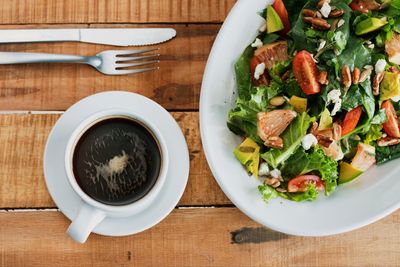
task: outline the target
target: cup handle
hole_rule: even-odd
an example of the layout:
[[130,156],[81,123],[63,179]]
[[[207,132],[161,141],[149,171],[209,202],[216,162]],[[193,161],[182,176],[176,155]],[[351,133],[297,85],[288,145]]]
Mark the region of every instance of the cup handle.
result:
[[72,221],[70,225],[67,230],[67,234],[74,240],[80,243],[84,243],[87,239],[91,232],[105,217],[105,213],[102,211],[93,207],[92,207],[85,203],[83,203],[78,214]]

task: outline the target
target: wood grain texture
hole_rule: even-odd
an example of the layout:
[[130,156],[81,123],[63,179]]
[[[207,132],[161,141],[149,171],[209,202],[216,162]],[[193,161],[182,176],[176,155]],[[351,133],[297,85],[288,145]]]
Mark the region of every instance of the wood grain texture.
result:
[[[17,208],[54,207],[55,205],[48,194],[43,175],[42,164],[43,153],[48,134],[60,115],[58,114],[1,114],[0,120],[0,208]],[[190,175],[188,185],[179,205],[218,205],[230,203],[216,183],[209,169],[202,150],[198,125],[198,112],[174,112],[172,114],[180,125],[188,143],[190,154]]]
[[[77,64],[43,64],[0,65],[0,110],[64,110],[80,99],[93,93],[110,90],[124,90],[138,93],[151,98],[168,109],[179,110],[177,109],[194,110],[198,109],[198,104],[202,77],[206,61],[214,39],[219,29],[220,25],[146,25],[156,27],[160,26],[164,27],[171,26],[175,27],[177,31],[177,37],[169,42],[158,45],[161,56],[160,70],[142,74],[113,76],[103,75],[90,66]],[[59,53],[85,55],[94,55],[104,50],[115,49],[115,47],[99,45],[63,42],[65,43],[31,44],[6,44],[0,45],[2,51]],[[115,27],[138,26],[142,27],[144,25],[112,25]],[[96,25],[96,27],[104,27],[108,25]],[[80,25],[69,25],[74,28]]]
[[57,24],[60,23],[121,23],[134,22],[138,23],[159,22],[177,22],[181,23],[194,22],[222,22],[228,12],[235,2],[235,0],[181,0],[177,1],[173,0],[10,0],[0,2],[0,20],[1,24],[26,24],[49,23]]
[[400,211],[374,224],[352,232],[323,238],[309,238],[290,236],[271,231],[262,227],[248,218],[235,208],[209,208],[205,209],[176,209],[162,222],[149,230],[133,236],[113,238],[92,234],[84,245],[78,244],[68,238],[65,232],[69,222],[61,213],[54,211],[20,212],[0,212],[0,239],[2,259],[0,261],[4,266],[111,266],[336,266],[398,266],[400,254]]

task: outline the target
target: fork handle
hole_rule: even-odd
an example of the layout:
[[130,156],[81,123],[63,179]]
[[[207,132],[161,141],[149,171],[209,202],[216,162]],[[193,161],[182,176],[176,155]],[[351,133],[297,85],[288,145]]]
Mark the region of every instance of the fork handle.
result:
[[13,52],[0,52],[0,64],[13,64],[32,63],[47,62],[70,63],[88,63],[88,57],[73,55],[54,54],[42,53],[35,53]]

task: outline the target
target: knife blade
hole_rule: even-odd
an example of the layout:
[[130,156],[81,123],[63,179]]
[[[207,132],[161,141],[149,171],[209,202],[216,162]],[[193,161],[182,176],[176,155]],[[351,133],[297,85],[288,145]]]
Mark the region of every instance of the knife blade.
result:
[[72,41],[110,45],[119,46],[140,46],[158,44],[169,40],[176,36],[176,31],[171,28],[125,28],[121,29],[109,28],[85,28],[81,29],[29,29],[7,30],[0,30],[0,43],[14,43],[37,42],[49,42]]

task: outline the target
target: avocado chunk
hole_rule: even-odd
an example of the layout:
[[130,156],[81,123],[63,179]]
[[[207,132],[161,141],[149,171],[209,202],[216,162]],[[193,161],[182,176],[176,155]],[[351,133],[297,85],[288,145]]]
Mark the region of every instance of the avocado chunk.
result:
[[267,9],[267,15],[266,19],[267,27],[267,32],[270,33],[276,32],[280,31],[284,29],[284,26],[281,19],[275,10],[272,6],[268,6]]
[[388,72],[384,72],[384,77],[380,85],[380,100],[383,101],[400,96],[400,74],[396,73]]
[[343,184],[349,182],[353,180],[364,172],[354,167],[350,164],[344,161],[340,163],[339,180],[338,179],[339,184]]
[[306,111],[307,107],[307,100],[306,98],[302,98],[297,96],[292,96],[289,101],[290,104],[292,105],[296,112],[302,113]]
[[239,160],[242,165],[244,165],[247,171],[257,177],[258,177],[259,154],[260,148],[252,139],[248,138],[246,138],[234,151],[234,153],[235,157]]
[[363,35],[374,31],[379,29],[388,23],[388,22],[381,19],[375,18],[368,18],[358,23],[355,30],[356,35]]
[[323,112],[322,111],[320,121],[319,123],[318,130],[322,130],[332,128],[333,121],[331,116],[329,110],[325,108]]

